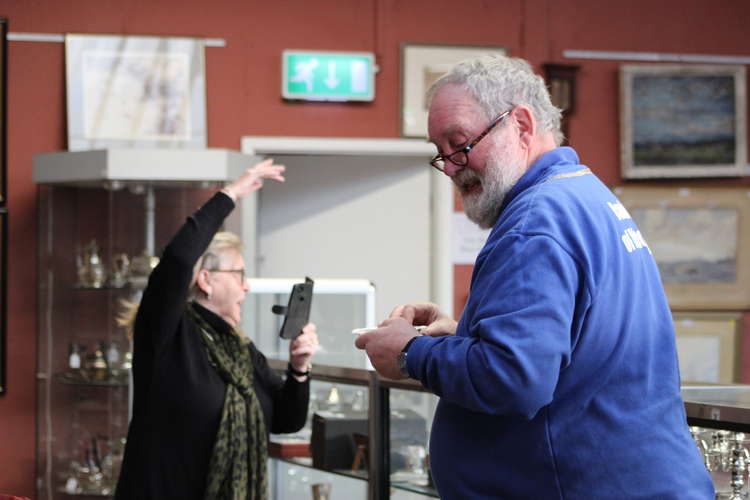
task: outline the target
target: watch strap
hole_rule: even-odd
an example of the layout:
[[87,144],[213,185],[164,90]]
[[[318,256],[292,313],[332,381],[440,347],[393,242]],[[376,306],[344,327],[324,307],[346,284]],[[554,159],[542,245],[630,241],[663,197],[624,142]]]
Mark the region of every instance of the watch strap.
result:
[[401,351],[402,353],[406,353],[410,347],[411,345],[419,336],[414,336],[407,342]]
[[288,363],[287,370],[292,375],[300,377],[305,376],[309,376],[311,372],[311,365],[308,364],[307,369],[305,372],[297,370],[290,364],[292,363]]
[[404,377],[409,377],[408,369],[406,364],[407,352],[411,345],[419,336],[414,336],[408,341],[402,349],[397,357],[397,365],[400,372]]

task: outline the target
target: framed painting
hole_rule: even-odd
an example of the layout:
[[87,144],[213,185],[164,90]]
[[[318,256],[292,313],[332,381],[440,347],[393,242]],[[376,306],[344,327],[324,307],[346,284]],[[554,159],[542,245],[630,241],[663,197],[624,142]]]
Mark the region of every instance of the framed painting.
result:
[[197,149],[206,147],[206,116],[204,40],[193,38],[67,34],[65,38],[67,100],[68,150],[73,151],[118,147],[127,148],[172,148]]
[[548,63],[543,65],[545,75],[545,79],[549,91],[552,104],[561,110],[561,130],[563,134],[563,145],[569,145],[569,120],[571,116],[575,114],[576,106],[576,77],[580,67],[576,65],[564,65]]
[[6,367],[7,355],[6,351],[7,341],[7,240],[7,209],[1,207],[0,212],[0,394],[4,394],[7,390],[6,383]]
[[750,188],[734,187],[696,187],[627,185],[614,188],[615,192],[637,225],[656,261],[671,308],[677,310],[742,310],[750,308]]
[[747,170],[746,73],[744,66],[720,65],[622,65],[620,71],[621,172],[624,179],[647,178],[729,177],[745,175]]
[[8,23],[7,19],[0,18],[0,207],[5,207],[7,198],[7,89],[7,45]]
[[507,55],[507,51],[504,47],[477,46],[434,45],[402,44],[401,49],[401,136],[406,137],[427,138],[427,106],[426,95],[427,91],[436,80],[451,69],[455,64],[464,60],[483,55],[492,54]]
[[7,46],[8,20],[0,17],[0,394],[4,394],[6,390],[6,364],[7,356],[6,352],[7,312],[6,298],[7,292],[6,263],[7,241],[7,137]]
[[740,383],[741,366],[743,323],[743,317],[741,313],[682,312],[673,314],[681,379],[685,383],[710,383],[721,384]]

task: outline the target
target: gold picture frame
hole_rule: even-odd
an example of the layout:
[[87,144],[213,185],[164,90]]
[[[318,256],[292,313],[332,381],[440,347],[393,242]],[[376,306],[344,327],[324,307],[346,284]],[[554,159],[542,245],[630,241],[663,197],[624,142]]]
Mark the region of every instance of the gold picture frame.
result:
[[746,71],[744,66],[679,64],[653,65],[632,64],[620,66],[620,100],[621,172],[624,179],[655,178],[736,177],[745,175],[747,166]]
[[426,93],[434,81],[447,72],[457,63],[467,59],[489,54],[508,55],[507,48],[498,46],[426,45],[406,43],[401,45],[401,135],[404,137],[427,138],[427,112]]
[[744,331],[742,313],[678,312],[673,315],[682,383],[707,383],[724,384],[739,383],[741,378],[742,336]]
[[620,199],[636,223],[658,265],[670,307],[674,310],[722,310],[729,311],[750,309],[750,210],[750,189],[746,187],[707,187],[626,185],[614,188],[614,192]]

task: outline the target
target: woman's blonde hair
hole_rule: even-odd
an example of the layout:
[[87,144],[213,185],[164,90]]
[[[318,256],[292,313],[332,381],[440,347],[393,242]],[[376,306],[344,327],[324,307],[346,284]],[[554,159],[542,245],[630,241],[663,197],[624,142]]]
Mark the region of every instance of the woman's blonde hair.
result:
[[[188,294],[188,300],[193,300],[198,296],[199,290],[196,282],[198,271],[202,269],[215,270],[220,268],[222,257],[227,251],[232,250],[241,252],[243,248],[242,242],[236,234],[226,231],[216,232],[208,247],[195,264],[192,278]],[[125,329],[126,336],[130,339],[133,339],[133,331],[135,320],[140,302],[121,298],[120,303],[121,309],[116,318],[117,325]]]
[[233,250],[241,253],[243,248],[242,242],[236,234],[226,231],[222,231],[215,234],[208,247],[196,263],[193,270],[193,275],[189,291],[188,299],[193,300],[197,297],[199,290],[196,283],[198,271],[202,269],[214,270],[220,269],[222,257],[228,251]]

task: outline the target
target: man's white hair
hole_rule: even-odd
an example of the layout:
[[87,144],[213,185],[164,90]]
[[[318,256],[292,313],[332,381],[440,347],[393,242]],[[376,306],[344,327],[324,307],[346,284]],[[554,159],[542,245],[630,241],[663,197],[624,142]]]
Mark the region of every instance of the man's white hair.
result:
[[457,84],[463,86],[482,108],[488,120],[492,120],[502,113],[518,105],[525,105],[531,110],[542,132],[552,132],[556,145],[562,144],[563,136],[560,128],[561,111],[552,104],[548,90],[542,77],[534,73],[528,62],[522,59],[496,55],[487,55],[463,61],[454,66],[452,70],[433,83],[427,94],[429,103],[436,91],[448,84]]

